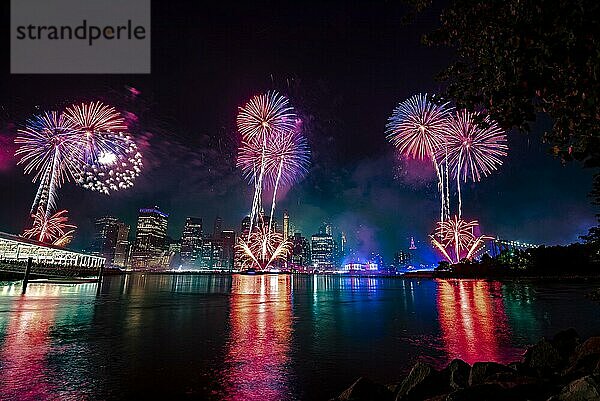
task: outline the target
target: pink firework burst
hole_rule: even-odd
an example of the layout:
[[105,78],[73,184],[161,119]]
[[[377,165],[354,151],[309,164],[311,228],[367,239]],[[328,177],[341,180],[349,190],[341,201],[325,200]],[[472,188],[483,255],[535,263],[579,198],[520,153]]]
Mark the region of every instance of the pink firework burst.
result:
[[447,148],[449,164],[457,179],[466,182],[468,178],[475,182],[481,180],[482,176],[486,176],[497,169],[502,163],[502,158],[506,156],[508,147],[505,133],[498,124],[487,116],[482,119],[479,112],[473,113],[464,110],[454,113],[448,121],[445,131],[445,140]]
[[296,115],[293,108],[289,103],[288,98],[274,91],[271,91],[264,94],[254,96],[242,107],[240,107],[237,119],[237,125],[240,133],[245,140],[251,140],[257,138],[264,141],[271,133],[289,131],[295,129],[296,119]]
[[418,159],[433,159],[435,152],[443,145],[446,122],[451,110],[447,107],[448,103],[440,105],[436,104],[425,94],[418,94],[399,104],[394,110],[386,127],[387,138],[398,150],[401,154]]
[[263,181],[266,187],[275,187],[281,184],[290,185],[298,181],[307,174],[310,160],[310,151],[305,137],[300,132],[294,131],[279,132],[270,136],[263,151],[263,144],[255,139],[243,141],[238,154],[237,165],[242,171],[244,176],[252,183],[256,181],[261,165],[264,160],[264,176]]

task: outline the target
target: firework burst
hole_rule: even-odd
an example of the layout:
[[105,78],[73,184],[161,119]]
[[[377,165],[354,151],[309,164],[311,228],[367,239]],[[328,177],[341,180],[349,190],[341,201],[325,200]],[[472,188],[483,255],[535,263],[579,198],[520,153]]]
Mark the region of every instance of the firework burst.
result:
[[292,185],[307,174],[310,157],[310,151],[305,137],[301,133],[295,131],[279,132],[269,137],[263,156],[263,145],[255,140],[243,141],[239,151],[236,165],[241,169],[244,176],[250,183],[256,182],[258,173],[264,160],[264,173],[263,182],[265,187],[272,188],[280,184],[287,185]]
[[399,104],[393,112],[386,127],[387,138],[398,150],[402,154],[418,159],[429,159],[434,160],[435,152],[443,146],[446,121],[450,114],[451,109],[447,107],[448,103],[440,105],[433,103],[427,94],[418,94]]
[[25,174],[34,174],[33,182],[40,182],[32,207],[31,212],[41,207],[46,217],[50,216],[51,210],[55,208],[58,188],[65,182],[70,180],[79,175],[81,168],[80,161],[82,154],[78,138],[71,122],[62,114],[52,111],[33,117],[27,121],[24,128],[19,130],[15,142],[19,147],[15,153],[20,159],[17,164],[23,164]]
[[473,113],[464,110],[456,113],[450,119],[445,132],[445,139],[447,144],[451,169],[457,178],[465,182],[469,179],[475,182],[481,180],[482,176],[486,176],[497,169],[502,163],[502,158],[507,155],[506,133],[499,127],[497,123],[486,116],[481,122],[477,122],[481,115],[477,112]]
[[73,237],[76,226],[68,223],[67,210],[60,211],[49,217],[47,217],[44,209],[40,207],[35,214],[32,214],[33,222],[32,228],[24,230],[23,236],[30,239],[34,239],[38,241],[58,246],[65,246],[69,244]]
[[133,186],[135,178],[139,175],[143,166],[142,157],[133,138],[125,132],[127,128],[121,114],[112,107],[99,102],[94,102],[87,104],[73,105],[65,110],[65,116],[79,136],[79,141],[83,154],[81,171],[76,177],[77,182],[85,188],[101,192],[106,194]]
[[482,244],[484,240],[493,238],[484,235],[476,236],[475,231],[479,226],[478,221],[466,221],[456,216],[443,222],[438,223],[435,234],[430,236],[432,243],[443,255],[450,263],[458,263],[464,259],[471,259],[475,253]]
[[399,104],[394,110],[388,121],[386,128],[387,139],[395,146],[400,155],[420,160],[429,159],[433,164],[438,180],[438,188],[440,195],[441,210],[440,215],[440,221],[446,220],[450,215],[449,196],[449,190],[447,160],[444,156],[438,160],[437,155],[440,150],[445,149],[444,142],[444,135],[451,110],[446,103],[439,105],[435,103],[425,94],[418,94]]
[[279,94],[274,91],[263,94],[254,96],[246,105],[240,108],[237,118],[237,122],[238,130],[244,139],[249,140],[257,138],[261,141],[265,139],[274,132],[282,132],[294,130],[296,122],[296,115],[292,106],[290,106],[288,98]]
[[250,233],[247,239],[240,237],[236,246],[236,258],[240,261],[242,270],[255,269],[261,271],[267,270],[273,263],[280,261],[285,261],[291,252],[292,245],[291,241],[284,239],[282,234],[270,230],[268,226],[263,224],[258,226],[255,230]]
[[287,98],[273,91],[265,94],[254,96],[245,106],[240,108],[237,118],[238,129],[243,139],[242,145],[239,152],[237,165],[241,168],[243,173],[254,185],[254,194],[250,218],[251,223],[248,235],[250,236],[257,215],[262,209],[262,192],[265,187],[272,186],[274,190],[272,201],[271,216],[274,212],[277,190],[281,181],[292,183],[305,173],[308,162],[308,147],[305,140],[299,132],[298,122],[296,115]]
[[487,115],[483,120],[478,112],[472,113],[464,110],[455,113],[449,119],[444,134],[448,158],[448,164],[457,182],[458,198],[459,202],[458,209],[458,216],[461,217],[462,207],[461,181],[465,182],[469,179],[474,182],[480,181],[482,176],[486,176],[497,169],[502,163],[502,158],[507,155],[506,135],[496,122],[492,121]]

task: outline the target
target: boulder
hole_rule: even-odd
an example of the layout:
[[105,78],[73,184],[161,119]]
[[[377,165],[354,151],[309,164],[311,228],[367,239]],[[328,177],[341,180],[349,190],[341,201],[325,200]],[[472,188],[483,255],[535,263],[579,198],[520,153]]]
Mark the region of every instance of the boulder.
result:
[[551,398],[552,401],[595,401],[600,400],[600,385],[590,376],[587,376],[573,381],[563,388],[557,396]]
[[552,344],[552,343],[543,338],[537,344],[527,349],[524,359],[525,366],[533,372],[541,376],[547,376],[552,374],[558,372],[564,363],[564,361],[559,352]]
[[441,374],[428,364],[420,362],[417,362],[414,366],[409,374],[404,380],[400,386],[396,396],[396,401],[421,400],[445,393],[449,389]]
[[506,396],[508,391],[496,384],[482,384],[454,391],[447,396],[446,401],[505,401],[510,399]]
[[508,367],[498,363],[492,362],[477,362],[473,364],[470,372],[469,381],[469,386],[474,386],[479,385],[484,383],[488,377],[498,373],[514,373],[514,371]]
[[565,372],[567,376],[592,374],[600,361],[600,337],[591,337],[577,347],[573,353],[569,366]]
[[339,401],[391,401],[393,398],[393,393],[385,386],[373,382],[367,378],[363,377],[358,378],[351,386],[340,394],[336,399]]
[[550,342],[559,353],[561,357],[564,362],[568,362],[572,354],[580,343],[580,339],[578,334],[573,328],[569,328],[556,334]]
[[471,368],[469,364],[459,359],[453,359],[450,363],[441,373],[448,384],[451,390],[455,390],[467,387],[468,385]]

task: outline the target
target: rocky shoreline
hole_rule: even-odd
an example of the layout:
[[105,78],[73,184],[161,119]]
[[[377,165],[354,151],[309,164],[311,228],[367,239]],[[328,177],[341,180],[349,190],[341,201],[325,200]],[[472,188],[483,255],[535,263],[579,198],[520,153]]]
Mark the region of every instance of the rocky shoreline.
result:
[[557,333],[552,339],[542,338],[538,343],[527,349],[522,360],[505,365],[493,362],[476,362],[472,366],[457,358],[442,370],[437,370],[425,363],[418,362],[404,379],[397,383],[386,385],[375,383],[364,377],[359,378],[347,389],[330,401],[415,401],[419,400],[440,401],[504,401],[508,400],[555,401],[585,401],[600,400],[600,336],[581,340],[574,328]]

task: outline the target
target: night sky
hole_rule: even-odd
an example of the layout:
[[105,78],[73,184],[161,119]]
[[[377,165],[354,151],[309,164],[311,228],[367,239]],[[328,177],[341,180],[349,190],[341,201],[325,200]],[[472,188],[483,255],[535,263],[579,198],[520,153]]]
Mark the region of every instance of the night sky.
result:
[[[178,239],[186,216],[202,216],[209,229],[217,213],[225,220],[225,226],[239,230],[240,221],[250,210],[252,191],[235,168],[235,153],[239,140],[234,125],[237,109],[256,93],[275,88],[288,96],[302,117],[313,154],[309,176],[287,191],[278,205],[278,215],[287,207],[293,222],[306,236],[314,233],[325,218],[347,233],[351,245],[362,252],[380,251],[388,258],[408,245],[410,236],[425,242],[440,212],[432,168],[426,163],[398,161],[384,134],[385,121],[397,103],[418,92],[438,92],[442,86],[433,78],[452,58],[451,50],[421,46],[420,36],[436,27],[439,6],[406,25],[401,22],[407,11],[398,1],[343,2],[216,2],[210,6],[199,2],[154,1],[152,12],[152,75],[76,75],[9,75],[9,23],[2,24],[3,62],[0,66],[0,203],[0,231],[21,233],[36,189],[12,155],[16,127],[28,116],[41,110],[59,109],[72,103],[99,99],[120,108],[132,122],[132,131],[140,140],[145,158],[145,168],[134,188],[108,197],[67,184],[60,190],[59,208],[66,208],[79,229],[72,247],[83,248],[91,241],[93,219],[104,214],[116,215],[134,226],[138,208],[156,205],[169,214],[169,235]],[[570,243],[596,222],[589,198],[592,172],[575,163],[564,166],[549,155],[540,135],[551,123],[540,120],[531,134],[509,133],[510,155],[498,172],[464,189],[463,216],[479,220],[485,234],[535,243]],[[2,2],[3,21],[8,21],[8,2]]]

